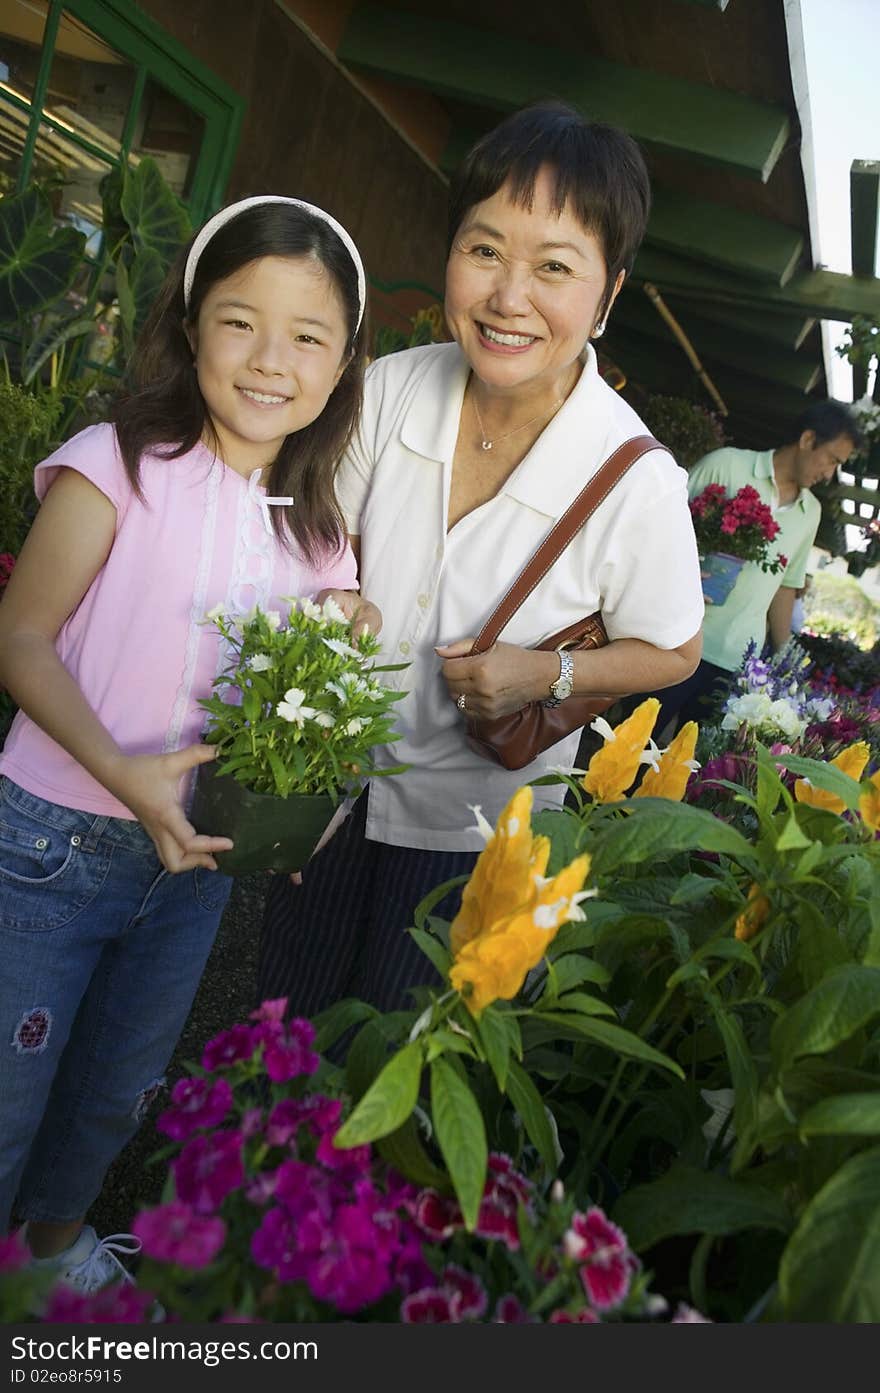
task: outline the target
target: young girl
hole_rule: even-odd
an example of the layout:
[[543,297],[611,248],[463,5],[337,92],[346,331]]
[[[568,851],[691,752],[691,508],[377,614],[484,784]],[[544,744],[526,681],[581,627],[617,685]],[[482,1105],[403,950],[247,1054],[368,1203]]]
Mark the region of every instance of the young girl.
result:
[[114,422],[87,428],[36,468],[36,490],[43,503],[0,607],[0,679],[20,705],[0,763],[0,1231],[19,1218],[36,1260],[53,1261],[64,1279],[91,1291],[119,1273],[119,1260],[83,1221],[113,1160],[137,1127],[155,1093],[186,1018],[231,887],[212,855],[233,845],[224,837],[196,835],[183,808],[195,769],[215,752],[198,741],[205,714],[199,706],[221,664],[218,635],[203,618],[217,603],[234,612],[281,607],[284,597],[332,593],[358,628],[379,625],[378,611],[355,595],[356,568],[335,499],[332,476],[360,412],[364,359],[364,268],[350,236],[324,211],[295,199],[258,196],[225,208],[203,227],[171,275],[146,327],[134,366],[135,389],[116,410]]

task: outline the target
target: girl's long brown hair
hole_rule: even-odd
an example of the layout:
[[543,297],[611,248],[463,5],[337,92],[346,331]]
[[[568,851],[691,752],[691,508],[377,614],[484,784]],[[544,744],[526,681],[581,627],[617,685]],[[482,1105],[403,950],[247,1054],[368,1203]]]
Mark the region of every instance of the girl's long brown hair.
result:
[[140,498],[140,461],[147,451],[172,460],[187,454],[203,436],[214,432],[198,383],[184,322],[195,324],[205,295],[212,286],[260,257],[275,256],[316,259],[322,264],[338,292],[346,314],[348,362],[322,413],[309,425],[286,437],[269,472],[268,493],[294,497],[293,507],[271,509],[277,537],[289,548],[291,536],[312,565],[339,551],[346,531],[333,486],[338,464],[359,422],[368,337],[364,320],[357,329],[359,307],[357,275],[351,256],[331,227],[302,208],[287,204],[262,204],[246,210],[219,229],[199,258],[188,310],[184,305],[183,274],[189,246],[181,251],[146,322],[132,358],[129,389],[118,399],[112,414],[122,459],[134,489]]

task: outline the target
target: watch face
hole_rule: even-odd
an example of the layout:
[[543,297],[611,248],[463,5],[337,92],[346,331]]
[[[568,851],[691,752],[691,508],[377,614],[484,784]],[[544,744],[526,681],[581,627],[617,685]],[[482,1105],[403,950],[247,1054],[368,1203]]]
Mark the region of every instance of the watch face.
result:
[[558,700],[563,700],[569,697],[572,691],[572,685],[571,681],[560,678],[554,685],[554,692]]

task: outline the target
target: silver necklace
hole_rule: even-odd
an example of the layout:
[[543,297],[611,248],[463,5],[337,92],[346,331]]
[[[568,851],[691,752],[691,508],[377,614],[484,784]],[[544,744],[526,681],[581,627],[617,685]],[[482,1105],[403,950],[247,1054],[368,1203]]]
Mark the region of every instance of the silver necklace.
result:
[[551,407],[531,418],[520,426],[492,439],[487,438],[474,395],[472,392],[471,401],[478,425],[481,439],[481,446],[484,451],[492,450],[494,444],[502,442],[514,434],[518,433],[545,416],[555,413],[565,400],[565,396],[560,396]]

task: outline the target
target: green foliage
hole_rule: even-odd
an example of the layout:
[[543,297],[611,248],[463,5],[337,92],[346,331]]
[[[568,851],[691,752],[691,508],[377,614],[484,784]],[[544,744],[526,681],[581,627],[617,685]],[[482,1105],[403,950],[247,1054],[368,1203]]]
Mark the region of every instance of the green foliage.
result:
[[641,410],[641,415],[650,432],[671,450],[678,463],[688,470],[705,455],[724,445],[725,439],[721,423],[717,415],[701,405],[682,398],[662,395],[651,395]]

